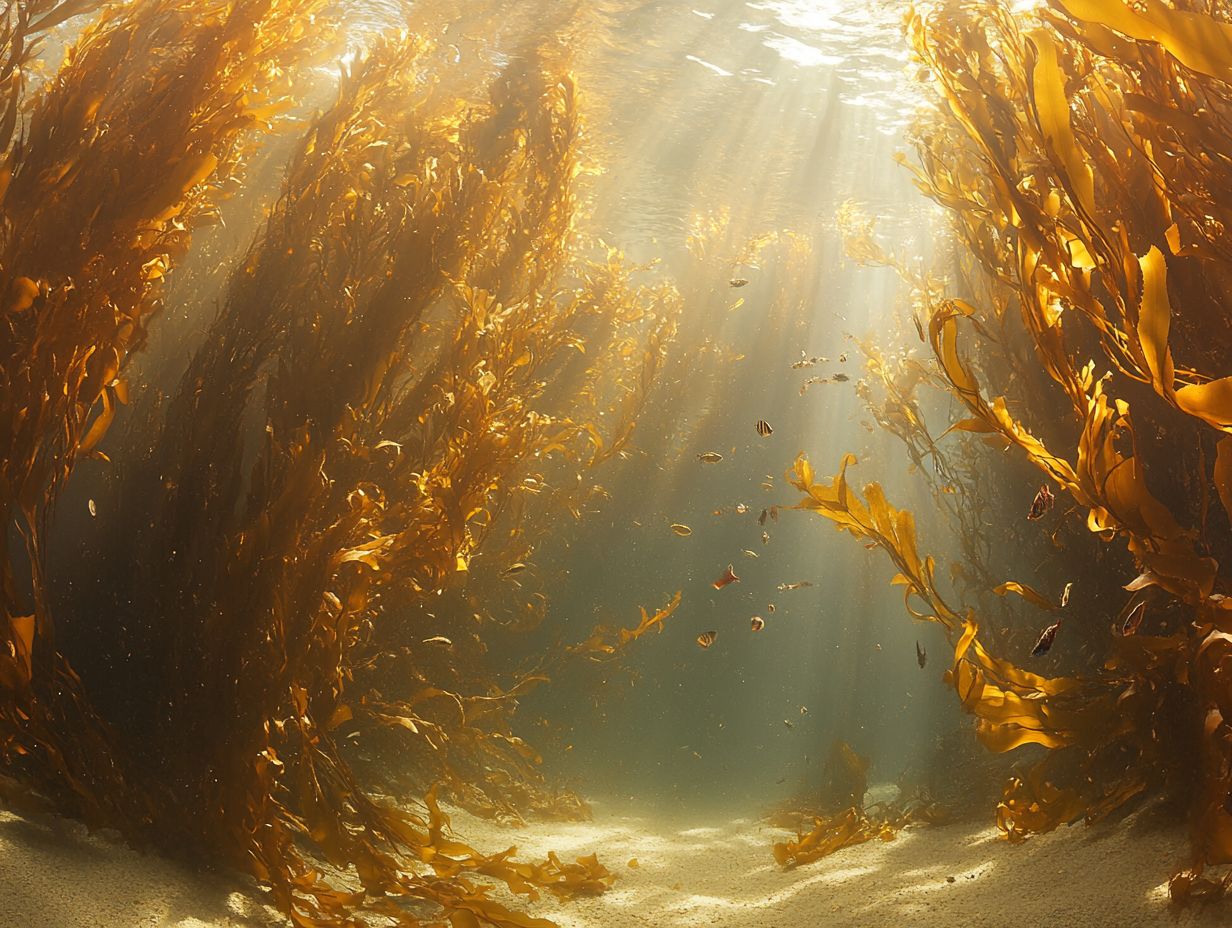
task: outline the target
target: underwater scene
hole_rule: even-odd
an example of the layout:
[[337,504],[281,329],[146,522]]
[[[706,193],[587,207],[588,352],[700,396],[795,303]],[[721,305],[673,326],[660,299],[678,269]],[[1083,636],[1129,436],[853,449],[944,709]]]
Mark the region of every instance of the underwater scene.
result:
[[1232,2],[1224,0],[0,0],[0,928],[1067,928],[1232,925],[1232,107]]

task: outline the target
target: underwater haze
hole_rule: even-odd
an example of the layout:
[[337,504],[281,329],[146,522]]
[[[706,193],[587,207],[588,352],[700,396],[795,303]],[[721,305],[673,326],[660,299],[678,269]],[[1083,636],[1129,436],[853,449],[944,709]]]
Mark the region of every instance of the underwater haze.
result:
[[1223,319],[1232,303],[1232,8],[1215,0],[544,2],[405,0],[16,0],[0,6],[0,516],[0,829],[1,925],[597,927],[1212,925],[1226,921],[1232,858],[1232,343]]

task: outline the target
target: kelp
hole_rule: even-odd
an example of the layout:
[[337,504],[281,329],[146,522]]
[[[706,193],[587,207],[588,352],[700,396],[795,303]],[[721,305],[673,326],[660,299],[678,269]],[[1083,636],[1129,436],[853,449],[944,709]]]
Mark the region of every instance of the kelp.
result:
[[570,647],[570,653],[582,655],[593,661],[603,661],[613,659],[632,642],[651,632],[661,633],[666,619],[672,615],[681,603],[681,594],[679,590],[666,605],[651,615],[642,606],[638,625],[632,628],[619,628],[614,630],[605,626],[597,626],[586,640]]
[[[590,474],[624,454],[674,338],[679,299],[669,284],[634,282],[641,270],[579,230],[575,183],[580,132],[576,90],[558,49],[529,50],[493,77],[418,36],[390,36],[344,67],[336,100],[306,125],[258,235],[234,268],[216,314],[169,399],[149,401],[123,444],[106,440],[132,390],[125,369],[166,294],[163,279],[188,250],[192,230],[215,219],[217,199],[241,183],[252,135],[291,103],[290,76],[327,38],[314,4],[138,2],[106,11],[70,52],[65,66],[34,99],[30,119],[8,154],[3,205],[8,302],[1,415],[8,423],[0,503],[25,542],[26,558],[4,548],[5,649],[0,652],[0,755],[6,775],[55,797],[58,807],[177,853],[217,858],[258,878],[295,925],[352,925],[363,911],[406,925],[444,916],[455,925],[545,926],[488,898],[481,876],[532,899],[543,889],[563,898],[604,891],[613,878],[594,857],[533,863],[479,852],[452,837],[437,793],[490,813],[585,814],[576,797],[547,788],[537,751],[514,732],[518,700],[549,678],[543,663],[500,665],[501,638],[546,616],[545,594],[522,586],[536,546],[557,519],[602,491]],[[89,578],[87,596],[52,596],[45,553],[56,501],[77,464],[88,457],[115,468],[97,547],[55,566]],[[680,601],[676,600],[620,637],[621,645],[659,627]]]
[[[790,869],[816,861],[839,850],[875,839],[892,842],[907,825],[935,822],[942,816],[937,803],[918,797],[905,799],[895,802],[864,805],[866,778],[869,762],[841,738],[831,745],[825,765],[821,810],[817,813],[803,816],[807,831],[797,829],[796,839],[773,843],[772,854],[781,868]],[[773,820],[773,824],[788,824],[779,816]],[[800,818],[802,813],[796,812],[786,818]]]
[[[914,281],[916,330],[933,355],[937,380],[963,410],[951,429],[1013,452],[1059,489],[1052,542],[1066,548],[1066,580],[1104,593],[1103,616],[1066,613],[1065,634],[1085,639],[1087,663],[1065,676],[1042,676],[995,655],[981,638],[975,610],[950,607],[938,589],[935,563],[917,553],[913,518],[891,506],[875,483],[858,495],[846,483],[847,458],[832,483],[818,484],[805,460],[797,461],[795,483],[807,496],[801,505],[885,551],[895,563],[912,615],[944,626],[956,651],[947,677],[987,747],[1001,751],[1032,743],[1048,749],[1042,760],[1011,780],[998,810],[998,825],[1012,840],[1082,818],[1097,820],[1168,784],[1190,791],[1194,857],[1170,884],[1175,898],[1222,895],[1229,880],[1202,875],[1207,865],[1232,863],[1232,759],[1228,723],[1226,575],[1228,510],[1214,511],[1211,498],[1227,499],[1228,340],[1221,321],[1232,298],[1225,233],[1232,185],[1232,67],[1227,10],[1200,2],[1096,3],[1066,0],[1024,15],[999,2],[957,0],[916,7],[906,21],[921,79],[938,106],[915,130],[918,185],[949,213],[958,249],[956,271],[941,289]],[[850,245],[865,262],[896,264],[873,240],[871,226],[847,218]],[[1023,577],[996,586],[1050,610],[1058,608]],[[974,465],[985,483],[1006,479],[1003,465]],[[1145,590],[1161,612],[1141,634]],[[908,421],[908,443],[929,432]]]

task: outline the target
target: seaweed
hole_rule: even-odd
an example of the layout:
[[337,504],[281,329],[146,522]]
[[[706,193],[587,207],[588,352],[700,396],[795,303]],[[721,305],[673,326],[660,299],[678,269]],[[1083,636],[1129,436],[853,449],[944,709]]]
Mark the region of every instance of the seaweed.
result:
[[[602,489],[591,475],[623,456],[674,338],[680,299],[668,283],[636,284],[637,268],[578,228],[578,94],[558,48],[532,49],[495,75],[474,73],[425,37],[389,35],[344,66],[336,99],[306,123],[259,233],[234,267],[218,309],[169,398],[151,396],[121,442],[107,438],[140,384],[127,375],[197,229],[218,219],[217,202],[239,186],[263,131],[295,104],[295,77],[331,37],[318,3],[139,1],[106,9],[71,50],[61,71],[32,97],[29,122],[13,136],[3,176],[3,472],[3,627],[0,631],[0,765],[16,785],[49,795],[57,808],[173,853],[224,862],[257,877],[295,925],[352,926],[365,911],[407,926],[440,916],[457,925],[548,926],[489,899],[480,876],[533,900],[542,889],[563,898],[605,891],[613,877],[594,857],[523,863],[511,851],[486,856],[451,836],[438,794],[491,814],[587,814],[576,796],[551,791],[513,721],[520,699],[570,655],[563,651],[526,667],[498,663],[500,635],[531,627],[546,615],[546,596],[522,586],[538,540]],[[49,566],[47,551],[63,486],[86,459],[110,470],[99,543]],[[620,639],[622,645],[663,623],[680,596]],[[78,576],[83,593],[50,595],[60,571]]]
[[[1226,244],[1232,117],[1227,9],[1189,0],[1132,4],[1060,0],[1024,15],[995,0],[960,0],[915,8],[905,21],[922,82],[937,106],[915,129],[916,183],[949,214],[957,248],[954,273],[941,282],[910,273],[872,239],[872,227],[850,211],[843,218],[851,254],[868,263],[896,265],[912,287],[913,323],[935,366],[917,381],[946,391],[962,411],[949,432],[963,438],[964,469],[939,462],[952,459],[882,375],[892,407],[877,420],[902,438],[918,462],[929,456],[959,497],[1023,478],[1007,464],[980,459],[971,436],[1014,454],[1036,472],[1023,491],[1027,500],[1043,478],[1063,499],[1049,540],[1066,551],[1065,580],[1092,592],[1081,612],[1065,611],[1065,636],[1076,635],[1090,648],[1051,647],[1061,621],[1020,631],[1038,639],[1034,659],[1052,661],[1062,650],[1075,672],[1057,677],[1036,673],[995,654],[973,609],[950,606],[940,590],[934,561],[917,553],[914,519],[890,505],[877,483],[857,494],[847,483],[848,456],[830,484],[817,483],[805,458],[796,463],[793,482],[807,495],[800,505],[889,554],[913,616],[943,625],[955,649],[947,677],[985,745],[996,752],[1040,744],[1048,753],[1005,787],[997,824],[1013,840],[1081,819],[1095,821],[1163,788],[1189,792],[1194,854],[1170,883],[1175,899],[1221,896],[1232,877],[1203,875],[1208,866],[1232,862],[1230,695],[1227,684],[1227,509],[1216,513],[1210,500],[1227,498],[1228,388],[1226,315],[1230,256]],[[1051,613],[1061,608],[1024,581],[991,584],[997,548],[964,538],[964,553],[975,556],[966,592],[979,601],[1013,592]],[[1016,514],[1016,528],[993,530],[1009,544],[1024,531]],[[1049,500],[1041,489],[1029,515],[1043,517]],[[1146,625],[1144,590],[1155,606]]]

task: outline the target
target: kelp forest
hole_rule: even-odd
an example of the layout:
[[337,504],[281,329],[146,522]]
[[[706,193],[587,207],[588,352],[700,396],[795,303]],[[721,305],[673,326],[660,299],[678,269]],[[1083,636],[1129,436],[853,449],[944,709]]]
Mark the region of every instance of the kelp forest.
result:
[[[1221,0],[956,0],[884,5],[876,41],[897,44],[908,117],[879,135],[873,168],[862,135],[841,149],[789,136],[789,108],[735,104],[734,80],[803,109],[829,60],[797,49],[817,8],[843,25],[850,3],[681,6],[629,2],[380,6],[315,0],[11,0],[0,5],[0,804],[17,817],[66,817],[142,853],[239,878],[285,925],[549,928],[603,896],[657,924],[686,924],[659,895],[618,902],[655,856],[555,838],[611,815],[609,794],[751,814],[722,852],[751,841],[757,866],[790,883],[830,856],[936,840],[969,817],[1016,851],[1078,822],[1113,831],[1150,808],[1185,836],[1164,877],[1171,906],[1221,909],[1232,882],[1232,247],[1232,8]],[[791,72],[721,65],[725,16],[759,16],[732,30]],[[898,712],[920,731],[902,758],[869,732]],[[535,828],[551,851],[519,850],[498,828]],[[911,190],[910,213],[872,202],[889,183]],[[713,43],[717,65],[671,44],[683,35]]]

